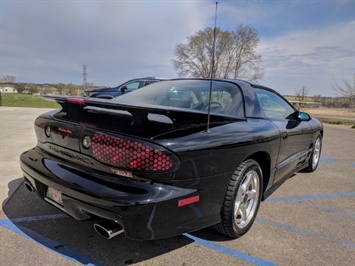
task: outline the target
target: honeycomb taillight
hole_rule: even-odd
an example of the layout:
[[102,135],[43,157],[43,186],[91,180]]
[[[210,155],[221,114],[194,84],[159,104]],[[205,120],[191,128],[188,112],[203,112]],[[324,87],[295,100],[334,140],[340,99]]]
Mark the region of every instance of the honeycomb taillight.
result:
[[114,166],[134,170],[158,172],[170,171],[177,167],[178,161],[177,157],[161,147],[153,144],[144,144],[136,141],[103,134],[96,133],[92,136],[91,143],[91,147],[93,155],[100,162]]

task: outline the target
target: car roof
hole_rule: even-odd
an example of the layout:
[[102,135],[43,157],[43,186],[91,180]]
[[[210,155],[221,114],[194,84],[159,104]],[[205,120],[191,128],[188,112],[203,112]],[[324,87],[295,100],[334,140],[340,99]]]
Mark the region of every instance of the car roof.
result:
[[[245,111],[246,111],[245,115],[248,117],[262,117],[263,115],[260,106],[255,106],[254,102],[257,102],[256,95],[253,89],[251,88],[262,88],[277,93],[277,92],[267,87],[246,81],[242,80],[226,79],[213,79],[213,81],[220,81],[225,82],[232,83],[238,86],[241,90],[244,96],[244,101],[246,106]],[[201,78],[178,78],[176,79],[169,79],[172,80],[203,80],[207,81],[211,79]]]

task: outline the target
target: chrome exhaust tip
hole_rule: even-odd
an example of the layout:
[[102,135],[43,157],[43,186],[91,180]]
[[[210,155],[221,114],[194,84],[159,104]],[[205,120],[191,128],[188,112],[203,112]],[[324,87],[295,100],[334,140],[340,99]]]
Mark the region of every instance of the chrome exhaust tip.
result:
[[122,226],[117,223],[113,221],[106,220],[99,223],[94,224],[94,228],[97,233],[107,239],[111,239],[116,236],[124,232]]
[[34,186],[28,181],[25,181],[24,184],[27,189],[31,192],[34,192],[35,190]]

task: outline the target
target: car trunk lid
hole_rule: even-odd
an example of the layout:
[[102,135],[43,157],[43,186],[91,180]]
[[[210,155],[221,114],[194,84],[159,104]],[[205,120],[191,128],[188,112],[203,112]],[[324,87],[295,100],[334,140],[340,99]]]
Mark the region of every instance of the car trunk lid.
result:
[[[85,127],[98,128],[138,137],[150,139],[158,139],[176,137],[200,132],[207,129],[207,125],[208,113],[189,109],[141,104],[134,104],[122,102],[115,102],[103,99],[59,96],[47,96],[45,98],[54,99],[62,106],[62,110],[55,115],[56,118],[71,123],[76,123]],[[226,115],[218,114],[210,114],[210,127],[242,120],[242,119]],[[63,131],[58,134],[63,135]]]

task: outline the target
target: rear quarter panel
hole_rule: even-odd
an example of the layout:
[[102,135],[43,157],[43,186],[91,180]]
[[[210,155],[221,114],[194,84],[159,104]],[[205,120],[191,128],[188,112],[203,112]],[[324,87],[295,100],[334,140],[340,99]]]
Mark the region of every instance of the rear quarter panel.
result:
[[[271,159],[271,164],[275,164],[280,142],[278,129],[270,121],[262,119],[249,119],[246,121],[242,121],[212,128],[210,130],[187,136],[174,139],[166,140],[164,146],[168,147],[177,154],[181,161],[181,167],[173,175],[173,179],[176,186],[180,186],[188,188],[196,189],[200,195],[200,201],[209,203],[199,205],[200,210],[204,215],[211,216],[211,220],[217,223],[220,218],[219,214],[222,206],[228,183],[234,172],[240,164],[255,153],[264,152],[268,154]],[[272,181],[272,177],[264,177],[264,180]]]
[[[164,141],[163,145],[175,152],[181,160],[181,166],[173,176],[173,180],[183,183],[184,186],[193,188],[202,189],[211,186],[214,190],[215,196],[222,200],[228,182],[233,173],[242,162],[256,153],[263,152],[269,154],[271,161],[271,165],[274,165],[279,148],[279,131],[270,121],[262,119],[249,119],[246,121],[242,121],[212,128],[208,132],[206,131],[191,135]],[[209,180],[210,184],[205,184],[204,179]]]

